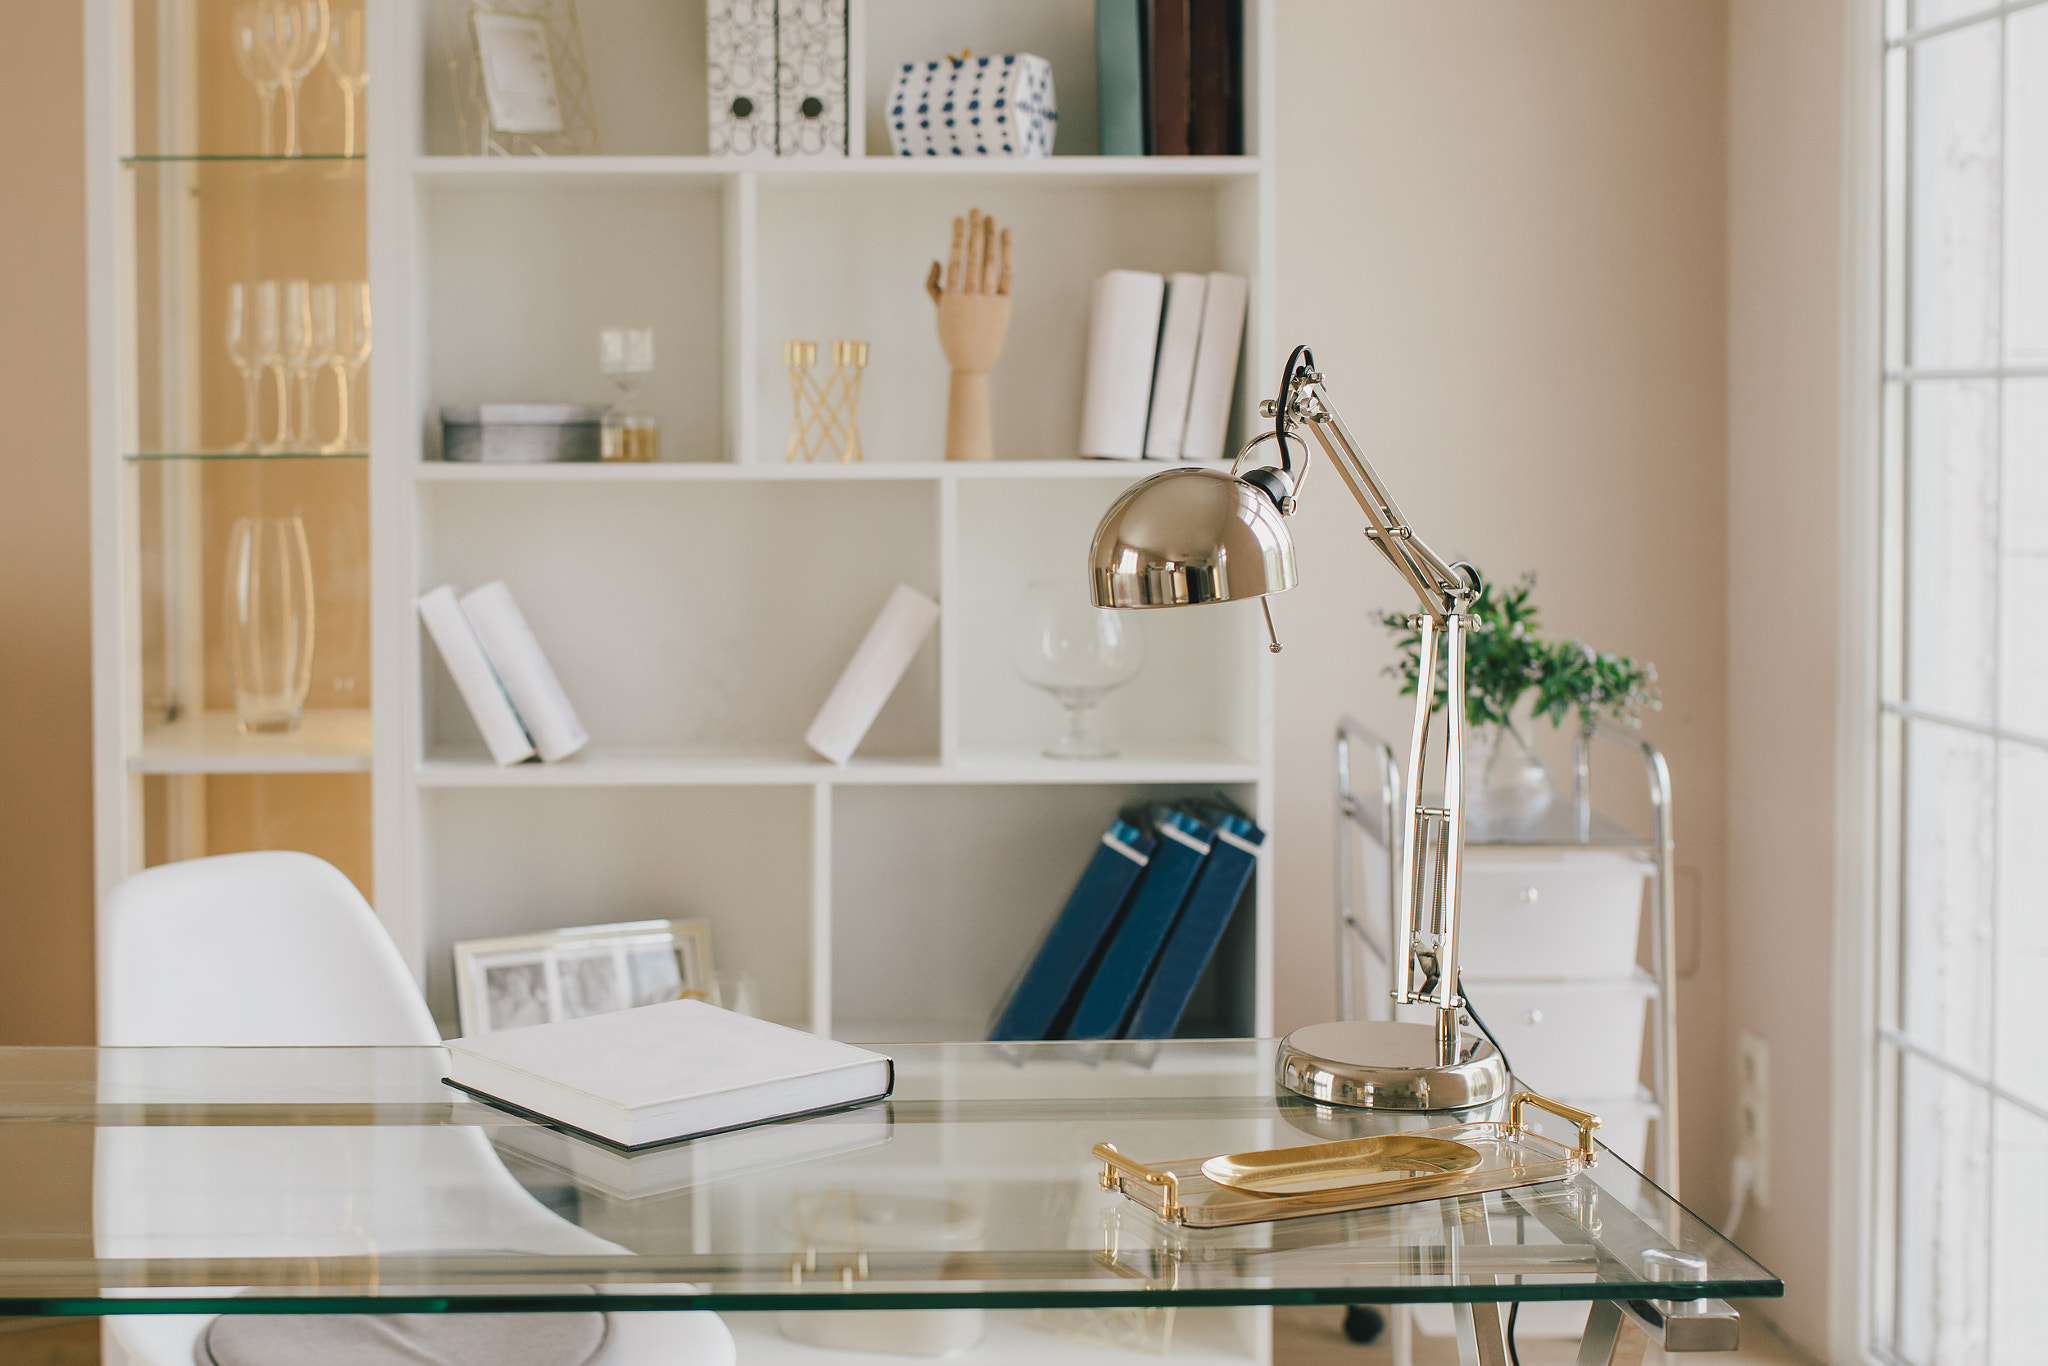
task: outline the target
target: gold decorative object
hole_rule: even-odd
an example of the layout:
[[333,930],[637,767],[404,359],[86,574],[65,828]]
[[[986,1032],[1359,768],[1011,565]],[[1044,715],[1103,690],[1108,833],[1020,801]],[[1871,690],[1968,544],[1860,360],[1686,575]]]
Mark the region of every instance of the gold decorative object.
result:
[[841,464],[862,461],[863,454],[857,422],[861,383],[869,352],[868,342],[842,339],[830,342],[833,368],[821,385],[815,374],[818,350],[816,342],[785,340],[782,354],[790,376],[793,410],[785,456],[786,462],[814,462],[820,454],[832,454]]
[[1210,1158],[1202,1164],[1202,1174],[1218,1185],[1262,1195],[1301,1195],[1416,1179],[1427,1180],[1476,1168],[1482,1161],[1479,1153],[1467,1144],[1410,1133],[1367,1137],[1299,1147],[1233,1154]]
[[[461,145],[467,155],[598,155],[601,150],[574,0],[440,0],[441,37]],[[476,16],[500,16],[537,21],[544,29],[559,126],[543,131],[506,131],[494,125],[476,28]]]
[[925,286],[937,308],[940,343],[952,370],[948,401],[945,458],[949,460],[988,460],[994,458],[987,378],[1003,349],[1011,314],[1012,259],[1010,230],[997,231],[993,220],[972,208],[966,220],[953,219],[951,248],[945,269],[933,262]]
[[[1111,1143],[1098,1143],[1091,1152],[1103,1165],[1099,1182],[1170,1223],[1191,1228],[1221,1227],[1380,1207],[1509,1189],[1572,1176],[1597,1159],[1592,1135],[1599,1117],[1530,1092],[1518,1092],[1509,1099],[1507,1120],[1473,1121],[1400,1135],[1401,1140],[1428,1140],[1445,1146],[1396,1155],[1394,1167],[1360,1160],[1359,1149],[1377,1141],[1355,1139],[1266,1152],[1142,1163],[1124,1155]],[[1578,1127],[1576,1145],[1565,1146],[1528,1127],[1523,1116],[1530,1106],[1553,1113]],[[1226,1174],[1259,1173],[1295,1177],[1301,1184],[1277,1183],[1263,1190],[1219,1183],[1210,1172],[1217,1162]],[[1339,1186],[1315,1185],[1316,1174],[1330,1175],[1349,1161],[1359,1179]],[[1465,1165],[1438,1165],[1461,1147],[1478,1159]]]

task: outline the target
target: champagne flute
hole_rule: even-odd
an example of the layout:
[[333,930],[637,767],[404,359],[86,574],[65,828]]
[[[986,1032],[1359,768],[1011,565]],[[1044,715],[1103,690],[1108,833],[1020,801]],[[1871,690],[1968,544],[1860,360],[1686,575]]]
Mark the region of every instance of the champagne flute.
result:
[[260,378],[262,369],[256,335],[260,330],[247,286],[238,282],[229,285],[226,342],[230,357],[243,379],[245,404],[245,425],[242,439],[230,449],[237,452],[255,452],[261,448],[259,429]]
[[[313,288],[311,299],[312,342],[313,352],[309,361],[316,371],[336,368],[340,361],[337,340],[337,287],[332,283],[323,283]],[[336,439],[317,448],[321,454],[331,454],[345,449],[341,442],[346,433],[347,418],[344,404]]]
[[367,85],[368,75],[365,42],[365,12],[361,5],[341,10],[333,15],[325,55],[326,65],[341,89],[344,100],[344,156],[353,156],[356,151],[355,125],[358,98]]
[[294,278],[285,284],[281,326],[282,353],[293,382],[293,395],[297,418],[295,424],[286,414],[281,414],[280,430],[292,450],[307,450],[313,445],[311,414],[315,348],[313,338],[309,281]]
[[265,454],[285,450],[289,442],[288,411],[289,405],[285,359],[280,330],[278,281],[266,280],[257,284],[255,294],[255,355],[258,366],[274,373],[278,415],[278,424],[274,438],[257,448]]
[[272,114],[276,95],[280,85],[280,66],[273,51],[272,30],[263,4],[251,3],[240,6],[234,14],[230,31],[237,65],[258,94],[260,113],[260,153],[268,156],[273,151]]
[[326,48],[330,29],[330,15],[326,0],[264,0],[276,37],[285,97],[285,155],[294,157],[301,154],[298,131],[298,102],[299,88],[305,77],[320,60]]
[[323,449],[331,453],[349,450],[355,442],[352,430],[351,378],[369,359],[371,347],[371,322],[369,292],[367,282],[347,282],[331,286],[335,293],[335,342],[331,366],[336,376],[340,419],[340,425],[335,440]]

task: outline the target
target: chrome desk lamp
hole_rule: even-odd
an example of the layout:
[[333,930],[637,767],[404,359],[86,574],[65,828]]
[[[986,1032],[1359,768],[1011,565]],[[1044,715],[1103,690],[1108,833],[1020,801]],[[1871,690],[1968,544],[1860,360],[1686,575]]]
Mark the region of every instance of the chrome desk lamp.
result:
[[[1364,511],[1367,536],[1419,596],[1420,674],[1405,784],[1408,818],[1402,835],[1392,1000],[1436,1008],[1436,1022],[1340,1021],[1303,1027],[1282,1040],[1277,1065],[1280,1086],[1319,1102],[1392,1110],[1457,1109],[1489,1103],[1507,1090],[1507,1069],[1492,1042],[1463,1028],[1457,966],[1461,870],[1465,828],[1463,772],[1466,737],[1466,641],[1474,623],[1466,611],[1480,592],[1479,574],[1467,563],[1447,564],[1416,536],[1329,401],[1308,347],[1297,347],[1289,357],[1278,398],[1260,405],[1275,426],[1248,441],[1230,472],[1180,467],[1140,480],[1113,503],[1096,530],[1089,563],[1093,602],[1104,608],[1162,608],[1260,598],[1273,651],[1280,649],[1264,596],[1293,587],[1298,579],[1291,536],[1283,519],[1294,512],[1310,459],[1298,429],[1305,427]],[[1422,775],[1429,756],[1434,677],[1440,648],[1449,656],[1441,808],[1424,804]],[[1279,464],[1238,472],[1259,442],[1273,440]],[[1289,456],[1290,442],[1302,451],[1298,469]]]

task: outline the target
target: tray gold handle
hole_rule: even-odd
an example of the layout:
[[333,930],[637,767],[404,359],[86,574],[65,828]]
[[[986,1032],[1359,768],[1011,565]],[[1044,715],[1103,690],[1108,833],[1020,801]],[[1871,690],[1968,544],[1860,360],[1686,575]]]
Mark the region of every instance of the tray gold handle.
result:
[[1521,1116],[1525,1105],[1532,1105],[1576,1125],[1578,1129],[1578,1155],[1590,1163],[1595,1157],[1593,1132],[1603,1123],[1598,1116],[1529,1091],[1522,1091],[1514,1094],[1509,1100],[1508,1121],[1510,1129],[1517,1135],[1528,1132]]
[[1106,1189],[1117,1189],[1120,1173],[1162,1189],[1162,1206],[1159,1212],[1162,1218],[1171,1221],[1183,1213],[1179,1198],[1179,1178],[1170,1172],[1157,1170],[1126,1158],[1108,1141],[1094,1146],[1091,1153],[1105,1164],[1099,1183]]

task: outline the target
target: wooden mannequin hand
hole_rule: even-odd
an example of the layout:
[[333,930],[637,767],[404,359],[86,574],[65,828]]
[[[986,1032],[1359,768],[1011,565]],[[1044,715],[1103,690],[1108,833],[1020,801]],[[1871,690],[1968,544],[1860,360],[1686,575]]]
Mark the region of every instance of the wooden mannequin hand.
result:
[[925,285],[936,306],[941,347],[953,373],[949,393],[946,458],[956,461],[992,458],[992,438],[986,378],[1001,355],[1011,312],[1011,235],[1007,228],[998,235],[993,220],[972,209],[966,221],[955,218],[949,262],[944,270],[934,261]]

